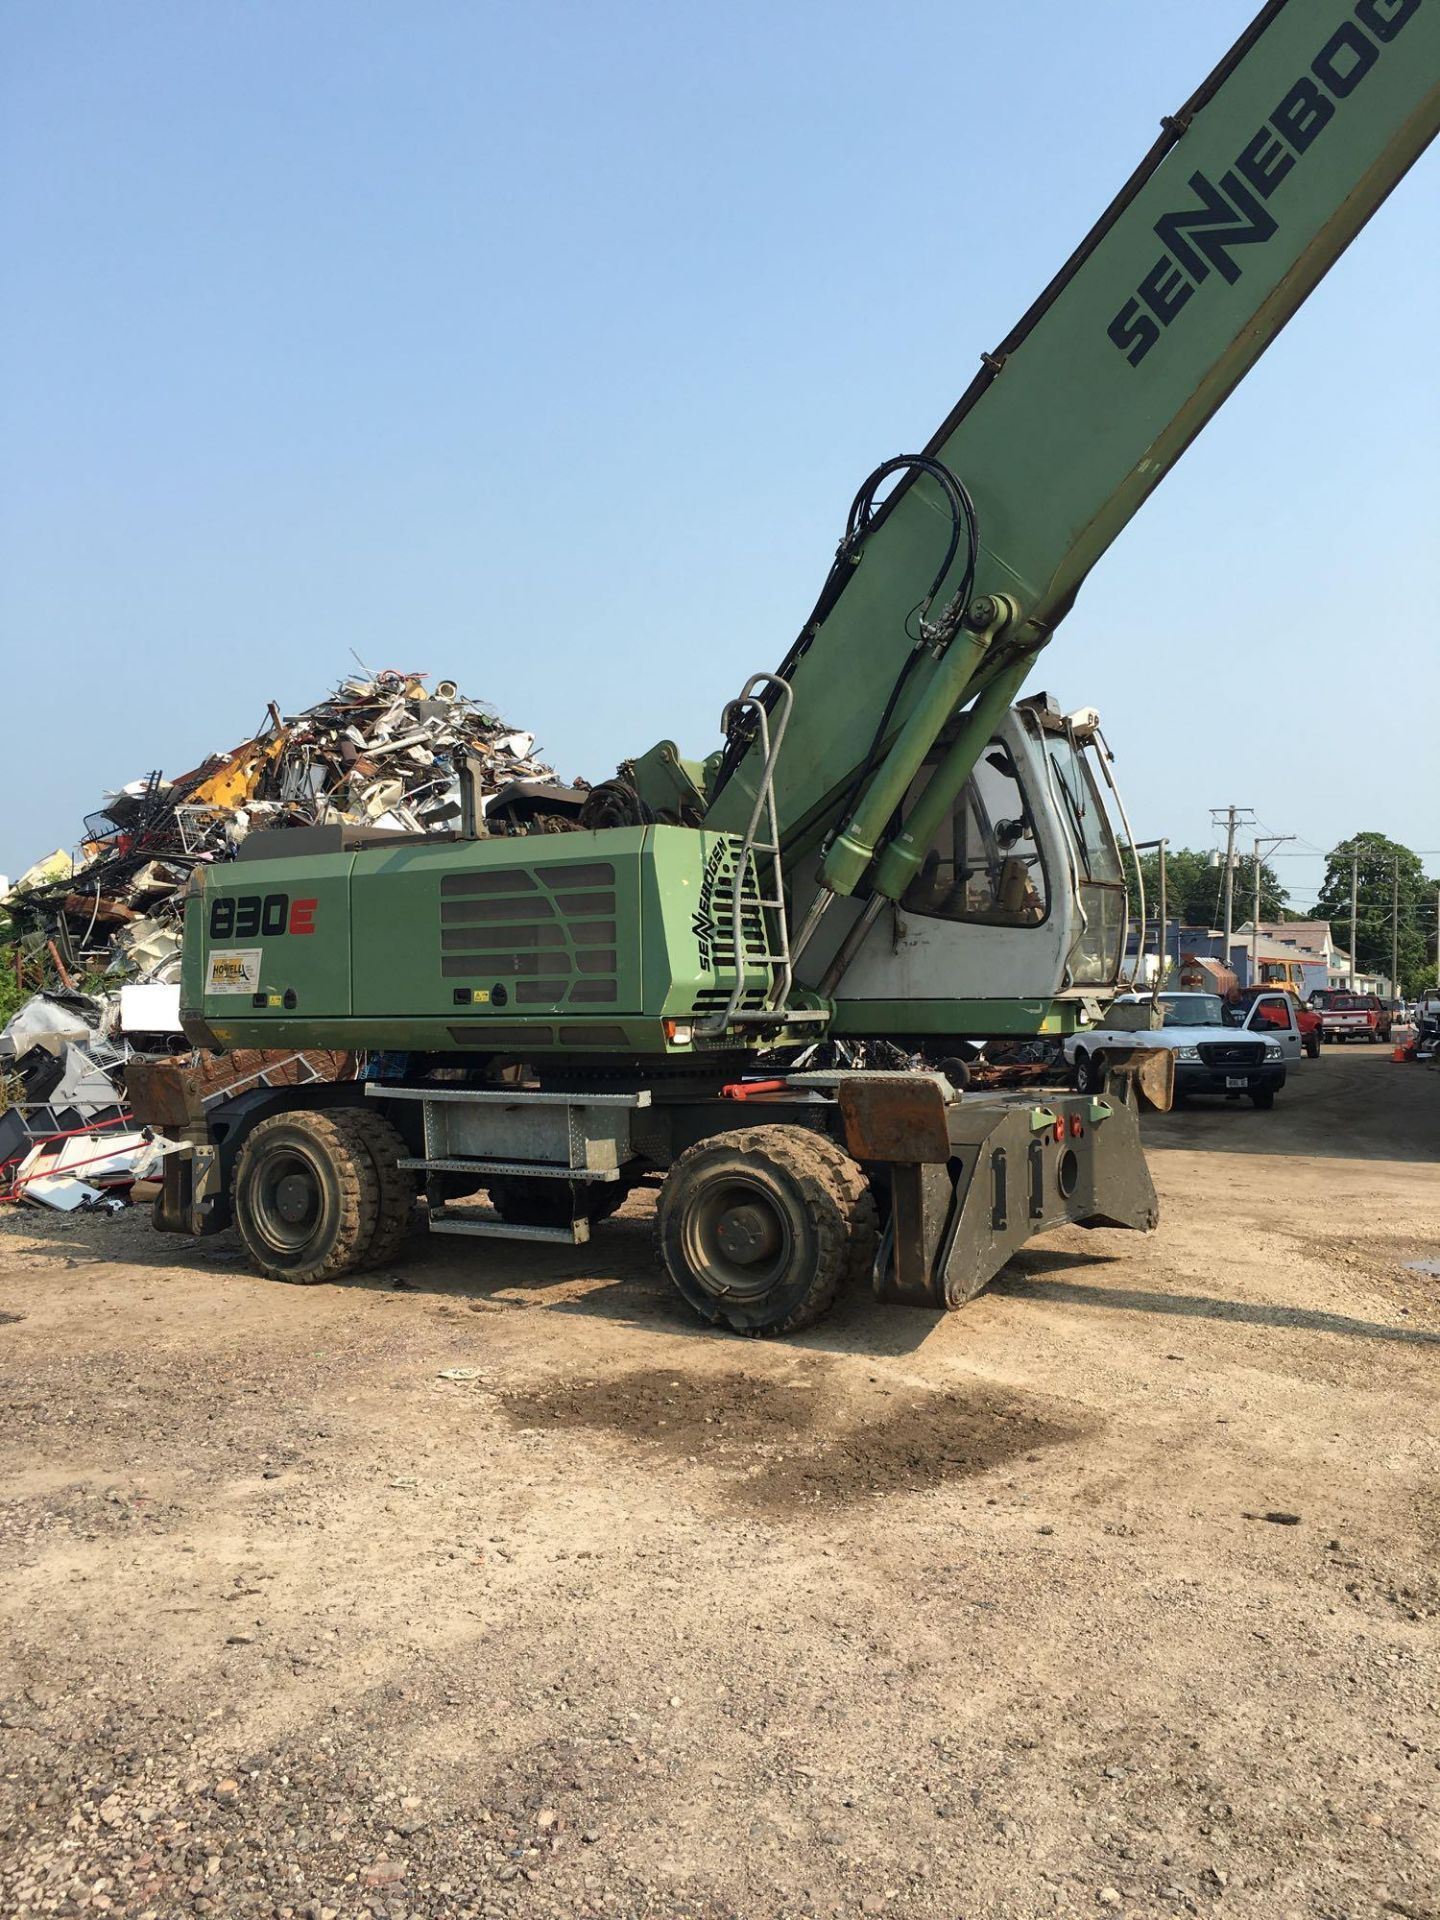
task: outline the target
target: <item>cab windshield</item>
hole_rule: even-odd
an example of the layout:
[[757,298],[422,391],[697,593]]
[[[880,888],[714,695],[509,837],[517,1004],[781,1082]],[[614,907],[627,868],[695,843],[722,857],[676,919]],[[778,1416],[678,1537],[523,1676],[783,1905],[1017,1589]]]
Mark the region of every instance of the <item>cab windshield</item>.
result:
[[1065,822],[1077,862],[1076,890],[1083,917],[1082,929],[1068,957],[1069,981],[1072,985],[1101,984],[1118,978],[1125,944],[1128,911],[1124,875],[1116,842],[1101,795],[1083,751],[1069,731],[1045,735],[1045,753],[1055,804]]
[[1223,1002],[1218,995],[1191,993],[1178,994],[1161,994],[1160,999],[1164,1027],[1178,1027],[1221,1026],[1225,1024]]
[[1119,852],[1097,787],[1082,752],[1068,735],[1049,734],[1045,742],[1051,770],[1080,855],[1085,878],[1093,882],[1123,885],[1124,879]]

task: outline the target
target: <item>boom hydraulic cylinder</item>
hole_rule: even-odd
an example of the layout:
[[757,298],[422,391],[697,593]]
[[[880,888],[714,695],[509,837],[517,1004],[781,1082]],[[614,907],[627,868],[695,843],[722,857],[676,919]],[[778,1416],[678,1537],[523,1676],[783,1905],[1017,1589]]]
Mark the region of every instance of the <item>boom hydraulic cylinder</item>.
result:
[[998,724],[1021,687],[1034,658],[1034,649],[1027,649],[998,671],[965,717],[955,739],[936,768],[903,825],[882,852],[871,881],[875,893],[891,900],[899,900],[925,859]]
[[875,847],[944,726],[949,722],[995,639],[1016,610],[1008,596],[995,595],[978,602],[968,619],[972,631],[952,642],[935,667],[895,741],[870,780],[849,818],[836,834],[825,855],[821,870],[821,885],[834,895],[851,895],[873,860]]

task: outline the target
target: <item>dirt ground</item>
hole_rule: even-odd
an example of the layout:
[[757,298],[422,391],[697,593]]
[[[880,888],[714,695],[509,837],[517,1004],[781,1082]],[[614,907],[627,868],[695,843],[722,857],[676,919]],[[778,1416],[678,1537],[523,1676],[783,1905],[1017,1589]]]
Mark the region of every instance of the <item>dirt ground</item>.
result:
[[1147,1124],[1164,1219],[1153,1238],[1074,1230],[1040,1243],[962,1314],[940,1318],[852,1299],[807,1337],[750,1344],[696,1326],[651,1261],[647,1195],[579,1250],[420,1240],[397,1275],[293,1290],[248,1275],[233,1241],[169,1242],[144,1220],[9,1215],[1,1224],[0,1913],[17,1915],[504,1916],[749,1920],[873,1914],[956,1920],[1062,1914],[1440,1915],[1440,1407],[1440,1292],[1407,1262],[1440,1257],[1440,1075],[1366,1050],[1334,1050],[1294,1071],[1275,1111],[1200,1104]]

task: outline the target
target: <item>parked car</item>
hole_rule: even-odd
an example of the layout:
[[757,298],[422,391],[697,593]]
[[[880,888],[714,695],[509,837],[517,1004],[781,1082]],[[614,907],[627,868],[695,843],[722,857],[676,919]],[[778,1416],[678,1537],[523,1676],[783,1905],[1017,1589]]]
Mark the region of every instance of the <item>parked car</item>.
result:
[[[1310,1007],[1299,1003],[1290,987],[1282,990],[1291,1003],[1290,1016],[1298,1026],[1301,1045],[1307,1057],[1318,1058],[1321,1050],[1322,1034],[1322,1016]],[[1281,1033],[1288,1027],[1287,1010],[1275,1004],[1276,989],[1252,987],[1240,990],[1237,1003],[1246,1012],[1264,1005],[1258,1016],[1258,1022],[1273,1026]]]
[[[1113,1048],[1154,1047],[1169,1050],[1175,1058],[1175,1094],[1214,1093],[1236,1098],[1246,1094],[1257,1108],[1270,1109],[1286,1078],[1287,1058],[1299,1059],[1302,1045],[1293,996],[1280,992],[1259,996],[1252,1007],[1229,1014],[1219,994],[1182,991],[1162,993],[1158,998],[1164,1025],[1154,1029],[1103,1025],[1069,1036],[1062,1045],[1078,1091],[1097,1093],[1104,1087],[1106,1050]],[[1118,997],[1116,1006],[1141,1006],[1150,997],[1133,994]],[[1282,1014],[1287,1019],[1283,1029],[1277,1022]]]
[[1389,1005],[1373,993],[1352,993],[1341,990],[1327,990],[1324,994],[1315,996],[1322,1001],[1320,1008],[1323,1038],[1327,1041],[1336,1042],[1358,1039],[1371,1043],[1389,1041],[1392,1023]]

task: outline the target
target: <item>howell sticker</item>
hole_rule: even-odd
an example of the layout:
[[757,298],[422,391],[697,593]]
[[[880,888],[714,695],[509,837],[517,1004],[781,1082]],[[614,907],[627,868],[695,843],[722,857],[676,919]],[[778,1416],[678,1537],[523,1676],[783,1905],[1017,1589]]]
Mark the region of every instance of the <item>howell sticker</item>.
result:
[[252,994],[259,990],[261,969],[262,949],[254,949],[214,951],[209,955],[205,985],[206,994]]

